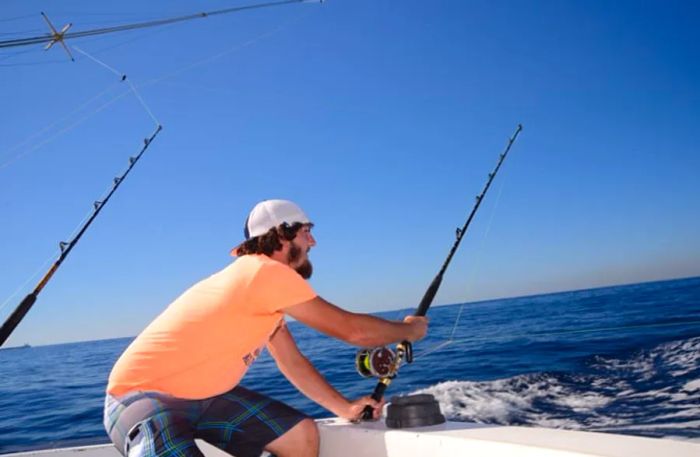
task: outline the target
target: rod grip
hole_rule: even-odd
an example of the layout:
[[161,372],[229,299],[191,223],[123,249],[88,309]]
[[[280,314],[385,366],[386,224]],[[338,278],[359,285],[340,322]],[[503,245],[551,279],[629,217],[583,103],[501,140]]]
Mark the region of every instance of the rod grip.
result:
[[428,288],[425,293],[419,305],[414,314],[416,316],[425,316],[437,292],[442,281],[442,274],[438,274],[433,280]]
[[[380,401],[382,398],[387,387],[387,385],[381,381],[377,383],[377,384],[371,396],[375,401]],[[373,408],[368,405],[364,409],[362,415],[362,420],[368,421],[373,419]]]
[[26,296],[0,328],[0,346],[2,346],[16,327],[24,317],[35,302],[37,298],[36,294],[32,292]]

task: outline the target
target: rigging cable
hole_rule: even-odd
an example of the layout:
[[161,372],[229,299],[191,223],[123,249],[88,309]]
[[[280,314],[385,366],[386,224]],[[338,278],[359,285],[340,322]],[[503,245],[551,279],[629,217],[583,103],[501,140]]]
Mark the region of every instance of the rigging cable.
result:
[[[121,80],[112,84],[104,90],[80,105],[65,116],[38,131],[19,143],[4,151],[0,151],[0,171],[26,155],[31,153],[65,133],[75,128],[90,118],[135,90],[161,83],[191,69],[208,63],[252,45],[283,30],[290,25],[300,21],[309,16],[309,13],[286,22],[273,29],[260,34],[242,43],[238,43],[214,54],[195,61],[153,79],[142,82],[134,86],[129,83],[132,90],[127,89],[115,95],[92,111],[76,121],[58,131],[52,135],[20,152],[13,157],[6,159],[2,162],[2,156],[21,148],[46,133],[64,121],[68,121],[70,117],[111,91]],[[97,62],[102,66],[108,68],[110,72],[116,74],[121,78],[122,74],[102,62]],[[70,46],[77,51],[82,52],[76,46]],[[96,60],[92,55],[91,60]]]
[[[228,8],[206,12],[202,12],[181,16],[142,22],[115,26],[82,31],[66,32],[61,35],[62,39],[80,38],[99,35],[160,26],[218,15],[234,13],[249,10],[280,6],[295,3],[306,3],[310,0],[281,0],[283,1],[269,2]],[[7,48],[37,44],[52,43],[56,37],[52,34],[42,34],[44,35],[0,41],[0,48]]]

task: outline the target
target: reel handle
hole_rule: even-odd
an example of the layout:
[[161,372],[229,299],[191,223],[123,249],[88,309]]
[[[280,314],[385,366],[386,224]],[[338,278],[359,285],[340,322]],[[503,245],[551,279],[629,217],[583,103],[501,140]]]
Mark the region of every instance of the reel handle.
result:
[[403,350],[402,358],[409,364],[413,362],[413,356],[412,343],[408,341],[404,341],[401,343]]
[[[387,385],[382,382],[378,382],[371,396],[374,400],[379,401],[381,400],[386,389]],[[373,420],[373,408],[368,405],[364,408],[361,419],[365,421]]]

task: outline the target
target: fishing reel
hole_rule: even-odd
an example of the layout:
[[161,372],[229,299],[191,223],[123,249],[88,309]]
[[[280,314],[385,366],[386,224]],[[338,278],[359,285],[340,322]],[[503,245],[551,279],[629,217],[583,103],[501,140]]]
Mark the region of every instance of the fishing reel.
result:
[[396,359],[396,353],[391,349],[387,347],[379,347],[375,348],[365,348],[358,351],[355,361],[356,368],[359,374],[364,377],[373,377],[381,378],[393,376],[395,370],[393,369]]
[[405,342],[398,345],[396,351],[387,347],[365,348],[358,351],[355,361],[356,368],[359,374],[364,377],[393,378],[396,374],[403,358],[405,357],[407,362],[411,363],[413,359],[412,354],[412,347],[410,343]]

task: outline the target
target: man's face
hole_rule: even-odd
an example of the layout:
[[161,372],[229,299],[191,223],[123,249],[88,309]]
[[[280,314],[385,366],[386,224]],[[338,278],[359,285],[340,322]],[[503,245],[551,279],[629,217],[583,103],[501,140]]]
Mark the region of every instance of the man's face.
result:
[[308,257],[308,253],[310,250],[316,243],[311,233],[311,225],[305,225],[297,233],[296,237],[290,242],[290,247],[288,253],[288,259],[289,266],[293,268],[305,279],[309,279],[311,276],[313,271],[313,267]]

